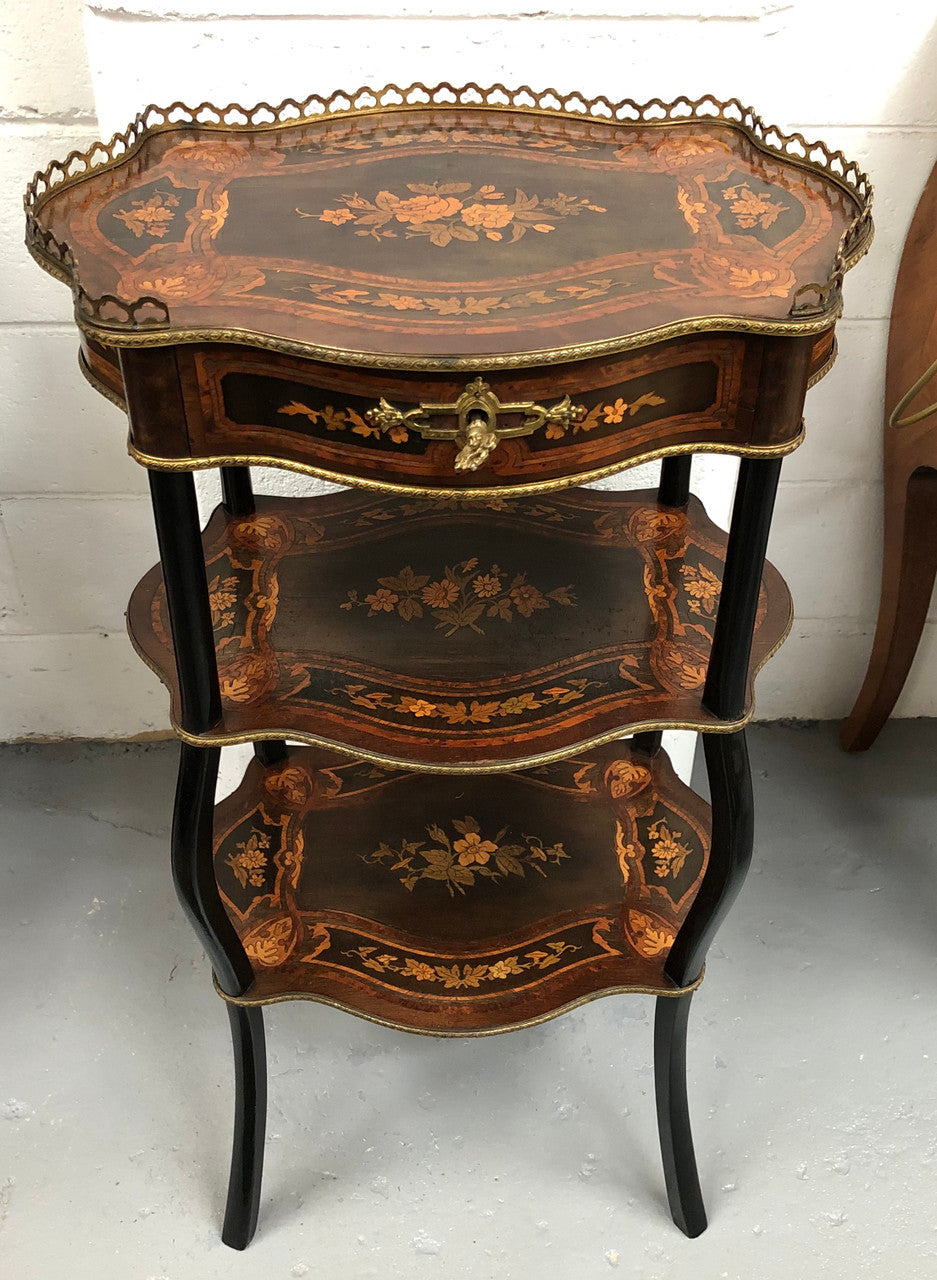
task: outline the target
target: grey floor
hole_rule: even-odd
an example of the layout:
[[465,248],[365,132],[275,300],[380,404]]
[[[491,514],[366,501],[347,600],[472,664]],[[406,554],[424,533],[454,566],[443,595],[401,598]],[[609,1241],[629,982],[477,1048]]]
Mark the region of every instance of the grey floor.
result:
[[759,830],[752,874],[713,950],[691,1023],[691,1101],[710,1229],[695,1242],[682,1238],[665,1213],[653,1110],[650,998],[609,997],[536,1029],[486,1039],[439,1041],[395,1033],[311,1004],[278,1005],[267,1013],[271,1090],[264,1194],[258,1236],[246,1254],[233,1254],[218,1239],[228,1155],[231,1091],[226,1020],[200,953],[170,889],[166,840],[176,752],[171,746],[1,748],[0,758],[0,979],[3,991],[0,1049],[0,1277],[4,1280],[139,1280],[449,1278],[571,1280],[618,1276],[646,1280],[811,1280],[815,1277],[937,1277],[937,723],[892,724],[869,755],[849,759],[837,749],[834,726],[756,728],[751,736]]

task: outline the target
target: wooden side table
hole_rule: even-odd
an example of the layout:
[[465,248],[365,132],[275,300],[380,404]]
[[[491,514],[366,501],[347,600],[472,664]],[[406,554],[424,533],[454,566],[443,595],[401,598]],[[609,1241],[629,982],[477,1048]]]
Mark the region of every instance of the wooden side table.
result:
[[[242,1249],[256,1227],[264,1126],[264,1003],[312,998],[407,1031],[477,1036],[537,1022],[602,994],[635,990],[656,995],[655,1076],[664,1167],[673,1219],[690,1236],[706,1227],[689,1126],[685,1079],[686,1018],[708,944],[740,885],[752,851],[752,800],[744,728],[752,712],[751,679],[790,627],[790,596],[764,555],[781,458],[801,443],[804,391],[832,364],[842,276],[871,241],[869,180],[838,153],[778,133],[737,102],[621,103],[490,89],[415,86],[254,108],[148,108],[122,136],[36,176],[27,193],[28,245],[40,264],[73,287],[84,373],[130,415],[130,452],[148,469],[162,562],[135,589],[128,614],[133,645],[167,685],[182,751],[172,839],[174,879],[230,1012],[238,1079],[235,1139],[224,1241]],[[691,455],[706,450],[742,457],[730,535],[714,527],[689,491]],[[659,741],[667,727],[703,732],[712,808],[676,778]],[[319,498],[253,497],[249,466],[281,466],[353,487]],[[581,485],[647,459],[664,459],[658,491],[602,493]],[[220,746],[251,741],[257,754],[234,795],[213,806]],[[191,473],[219,467],[225,500],[201,531]]]

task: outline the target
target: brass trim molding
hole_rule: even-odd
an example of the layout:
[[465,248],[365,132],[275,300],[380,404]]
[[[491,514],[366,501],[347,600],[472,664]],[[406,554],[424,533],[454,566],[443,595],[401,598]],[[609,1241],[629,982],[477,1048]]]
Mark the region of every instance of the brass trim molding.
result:
[[83,352],[79,348],[78,357],[79,371],[91,387],[126,414],[127,406],[124,399],[93,372],[84,357]]
[[604,996],[615,994],[638,994],[676,998],[693,992],[700,986],[705,976],[706,969],[704,965],[697,979],[689,985],[662,990],[644,985],[614,985],[578,998],[544,1014],[505,1026],[468,1031],[454,1030],[431,1030],[397,1022],[370,1014],[339,1000],[306,992],[289,993],[263,998],[252,998],[248,995],[235,997],[224,992],[213,973],[213,983],[217,995],[228,1004],[244,1007],[259,1007],[296,1000],[310,1001],[340,1009],[372,1023],[415,1034],[437,1038],[479,1038],[540,1025]]
[[[561,364],[625,352],[689,335],[705,333],[741,333],[768,336],[811,336],[825,332],[843,311],[839,296],[833,308],[802,319],[783,321],[761,321],[729,316],[700,317],[630,334],[621,338],[515,354],[460,357],[382,356],[366,351],[356,351],[278,338],[244,329],[206,328],[183,330],[143,330],[123,332],[94,325],[76,312],[76,325],[86,336],[107,346],[141,348],[202,343],[228,343],[323,361],[335,365],[409,372],[473,371],[482,363],[486,369],[500,370],[535,366],[542,363]],[[45,264],[33,254],[40,266]]]
[[838,340],[834,337],[828,357],[821,367],[816,370],[809,378],[807,384],[807,390],[809,390],[825,377],[835,365],[838,355]]
[[901,416],[927,384],[932,380],[937,372],[937,361],[934,361],[907,391],[901,397],[889,416],[887,424],[889,428],[899,428],[914,425],[933,415],[937,410],[937,402],[933,403],[922,409],[905,417]]
[[[340,485],[372,491],[427,499],[456,498],[482,501],[493,498],[516,498],[557,491],[603,479],[641,464],[676,455],[706,453],[765,459],[785,456],[796,450],[805,440],[803,424],[799,433],[791,441],[769,446],[723,444],[716,442],[668,446],[643,453],[604,467],[528,484],[471,488],[435,487],[402,484],[351,475],[292,460],[247,454],[211,455],[196,459],[169,459],[143,453],[128,439],[127,450],[132,459],[149,469],[173,472],[193,471],[233,466],[276,467]],[[120,404],[108,389],[102,392],[116,403]],[[97,381],[86,373],[87,379],[97,386]]]
[[[248,733],[224,733],[210,736],[190,734],[170,716],[171,729],[179,739],[190,745],[205,748],[252,743],[265,740],[290,741],[321,747],[347,757],[416,773],[467,775],[504,773],[531,768],[569,758],[584,750],[588,750],[638,733],[677,730],[699,733],[730,734],[744,728],[753,718],[756,706],[754,696],[748,713],[738,720],[716,722],[704,725],[687,721],[643,721],[615,729],[555,751],[494,763],[478,762],[466,764],[423,763],[371,751],[292,729],[255,730]],[[793,606],[782,636],[750,673],[752,683],[762,668],[778,651],[790,633],[793,623]],[[132,635],[127,635],[138,658],[163,682],[163,675],[136,644]]]
[[[190,745],[205,748],[244,744],[267,740],[278,741],[285,740],[322,748],[350,758],[417,773],[467,775],[504,773],[528,769],[562,760],[574,755],[638,733],[677,730],[699,733],[735,733],[749,723],[754,713],[754,700],[748,714],[737,720],[703,725],[686,721],[645,721],[612,730],[555,751],[496,763],[476,762],[468,764],[422,763],[350,746],[294,729],[260,730],[247,733],[222,733],[212,736],[197,736],[185,730],[171,717],[172,730],[180,740]],[[765,658],[766,663],[790,632],[793,616],[782,640]],[[157,671],[134,646],[136,652],[158,676]]]
[[[477,762],[465,764],[423,763],[354,747],[315,735],[287,728],[199,736],[188,732],[170,715],[171,728],[177,738],[190,745],[207,749],[265,741],[290,741],[323,748],[347,757],[415,773],[466,775],[507,773],[551,763],[572,757],[581,751],[591,749],[638,733],[677,730],[699,733],[730,734],[745,728],[754,716],[756,704],[754,694],[748,713],[740,719],[706,724],[672,720],[644,721],[618,728],[554,751],[495,763]],[[790,633],[794,619],[792,603],[783,635],[750,672],[751,684],[762,669],[780,649]],[[142,662],[164,683],[164,675],[136,643],[132,634],[128,631],[129,643]]]
[[24,195],[27,249],[42,267],[73,288],[78,327],[89,336],[112,346],[162,346],[205,341],[237,343],[349,365],[405,370],[474,368],[479,359],[381,356],[280,339],[242,329],[173,329],[164,304],[154,297],[127,301],[107,296],[108,307],[125,315],[110,328],[96,323],[104,299],[91,299],[82,287],[71,249],[39,226],[38,213],[55,191],[128,161],[152,135],[194,126],[231,132],[258,132],[341,117],[453,107],[571,118],[600,125],[614,123],[663,128],[676,121],[719,123],[737,130],[762,152],[823,176],[849,194],[859,207],[856,216],[841,238],[829,279],[799,288],[787,320],[766,322],[728,317],[697,318],[602,342],[494,357],[484,362],[493,369],[572,361],[621,351],[693,332],[733,330],[771,335],[810,334],[822,331],[842,312],[841,287],[844,274],[868,251],[872,240],[871,206],[873,190],[868,176],[841,152],[770,125],[737,98],[724,102],[709,94],[694,100],[684,96],[667,105],[657,99],[641,105],[629,99],[587,98],[575,92],[563,96],[552,88],[537,92],[526,86],[511,90],[501,84],[490,86],[415,83],[403,89],[395,85],[309,97],[303,103],[291,98],[275,106],[264,101],[249,109],[233,104],[221,108],[207,102],[191,108],[178,101],[165,108],[150,105],[109,142],[97,141],[87,152],[74,151],[35,174]]

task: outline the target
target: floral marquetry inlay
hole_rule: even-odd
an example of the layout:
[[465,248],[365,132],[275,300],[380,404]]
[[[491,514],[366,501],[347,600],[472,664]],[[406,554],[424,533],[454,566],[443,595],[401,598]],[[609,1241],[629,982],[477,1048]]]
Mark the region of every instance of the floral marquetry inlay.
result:
[[454,997],[466,1002],[465,1024],[482,1028],[529,1015],[530,999],[543,999],[543,1010],[555,1010],[584,990],[634,987],[667,990],[663,965],[705,872],[709,846],[707,806],[674,776],[665,754],[631,754],[622,742],[536,769],[487,778],[419,778],[306,748],[290,748],[288,760],[267,769],[252,762],[238,791],[219,804],[213,858],[218,887],[256,974],[254,996],[274,998],[284,991],[329,999],[377,1016],[403,994],[415,1026],[428,1002]]
[[395,849],[382,842],[373,853],[361,855],[365,863],[382,864],[398,875],[402,885],[411,892],[422,879],[443,883],[452,897],[458,892],[463,894],[476,883],[476,878],[486,878],[497,882],[509,876],[524,877],[525,869],[546,876],[548,868],[557,866],[569,857],[561,841],[547,846],[538,836],[509,836],[509,828],[505,825],[487,839],[475,817],[467,816],[463,819],[451,819],[452,836],[436,822],[425,827],[429,840],[405,840]]
[[178,196],[170,192],[156,192],[147,199],[131,202],[129,209],[119,209],[114,216],[120,221],[138,238],[145,236],[157,239],[165,236],[175,216],[180,202]]
[[474,557],[446,569],[437,577],[430,573],[415,572],[409,564],[396,574],[379,577],[375,588],[361,598],[358,590],[351,590],[341,609],[367,608],[369,617],[395,613],[406,621],[423,618],[425,609],[448,639],[465,627],[484,635],[483,621],[494,619],[512,623],[517,615],[528,620],[536,611],[548,609],[551,604],[575,608],[576,600],[570,585],[543,590],[527,581],[527,574],[506,572],[495,563],[484,569]]
[[226,860],[241,887],[246,888],[248,884],[258,888],[264,884],[264,874],[268,864],[269,836],[261,832],[254,831],[246,841],[239,842],[236,847],[237,852],[230,854]]
[[[650,493],[573,490],[545,500],[409,500],[341,492],[312,500],[259,498],[253,516],[228,518],[219,510],[206,532],[207,577],[222,699],[219,740],[283,734],[341,746],[394,764],[411,761],[501,768],[500,759],[533,760],[636,727],[665,723],[708,727],[715,719],[701,706],[721,589],[725,536],[707,521],[695,499],[686,511],[661,508]],[[171,682],[172,645],[168,611],[157,573],[142,582],[130,609],[131,635],[149,662]],[[789,620],[789,597],[775,572],[768,567],[756,619],[753,671],[782,637]]]
[[655,873],[662,878],[669,876],[677,877],[684,866],[690,851],[688,847],[680,842],[680,832],[671,832],[665,820],[661,819],[649,826],[648,833],[651,856],[653,860]]
[[740,229],[754,229],[758,227],[766,231],[788,207],[766,195],[754,193],[748,185],[743,183],[726,189],[722,193],[737,224]]
[[357,193],[342,196],[338,207],[326,209],[317,214],[296,209],[297,214],[339,227],[349,223],[358,235],[377,239],[392,239],[401,233],[407,237],[425,236],[435,246],[444,247],[453,241],[476,242],[483,236],[489,241],[515,243],[529,231],[547,234],[555,230],[558,222],[586,211],[602,214],[608,212],[605,207],[590,202],[587,197],[567,195],[561,192],[549,197],[543,197],[515,188],[512,198],[491,183],[474,188],[471,182],[435,182],[429,183],[406,183],[409,195],[404,197],[383,189],[370,199]]
[[78,321],[107,345],[129,345],[139,329],[248,341],[348,364],[435,368],[472,367],[487,357],[522,367],[551,353],[624,351],[650,334],[692,333],[699,328],[818,333],[836,317],[842,273],[866,250],[870,237],[868,179],[839,154],[768,128],[746,107],[706,100],[665,105],[582,101],[570,110],[529,92],[439,89],[369,93],[366,108],[335,100],[304,117],[292,102],[257,119],[245,111],[230,123],[212,108],[149,110],[127,137],[37,178],[27,195],[28,245],[42,264],[71,282],[79,296]]

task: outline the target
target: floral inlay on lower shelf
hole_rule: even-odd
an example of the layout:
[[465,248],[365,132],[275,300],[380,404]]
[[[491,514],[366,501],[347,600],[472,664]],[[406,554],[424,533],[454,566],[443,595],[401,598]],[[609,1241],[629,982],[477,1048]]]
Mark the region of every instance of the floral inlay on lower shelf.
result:
[[669,876],[676,878],[682,870],[691,851],[685,844],[680,843],[681,832],[671,832],[665,820],[661,819],[648,827],[648,838],[652,842],[650,850],[656,875],[662,878]]
[[649,854],[655,876],[663,880],[670,876],[676,879],[680,875],[691,852],[690,848],[681,842],[681,831],[672,832],[664,819],[659,819],[648,826],[647,833],[648,849],[642,845],[640,849],[633,843],[624,843],[620,831],[618,838],[619,859],[624,880],[628,879],[628,867],[630,862]]
[[537,836],[508,837],[508,827],[503,827],[490,839],[484,837],[478,821],[469,815],[462,819],[452,819],[450,824],[456,834],[452,839],[442,827],[434,823],[425,827],[431,843],[404,840],[398,850],[382,842],[374,853],[360,855],[365,863],[386,865],[394,873],[399,873],[400,883],[410,891],[422,879],[444,883],[450,895],[463,894],[474,885],[477,877],[499,881],[510,875],[524,877],[526,868],[546,877],[546,869],[570,858],[561,841],[546,847]]
[[262,832],[254,830],[248,839],[237,844],[237,852],[229,855],[225,860],[242,888],[246,888],[248,884],[259,889],[264,885],[270,846],[270,837]]
[[528,582],[525,572],[511,576],[494,564],[482,572],[476,557],[447,568],[435,581],[430,573],[416,573],[409,564],[397,574],[379,577],[375,589],[361,599],[357,590],[349,591],[347,600],[339,607],[345,610],[368,607],[368,617],[395,612],[406,621],[423,617],[425,606],[437,621],[437,629],[444,629],[447,639],[466,627],[485,635],[481,622],[483,618],[513,622],[516,614],[526,619],[536,611],[548,609],[551,603],[573,608],[576,603],[571,586],[559,587],[545,592]]
[[[597,736],[627,723],[640,726],[663,720],[694,724],[708,720],[700,705],[719,602],[724,539],[693,506],[688,513],[653,506],[647,494],[601,494],[586,490],[535,501],[377,498],[341,493],[313,503],[261,499],[251,517],[215,516],[207,536],[206,565],[226,732],[250,733],[262,716],[266,729],[290,723],[300,735],[361,748],[363,754],[398,761],[446,742],[444,762],[518,758],[517,741],[539,758],[593,719]],[[172,644],[164,591],[157,575],[150,575],[131,606],[134,641],[159,673],[171,670]],[[768,570],[756,620],[755,654],[767,652],[764,627],[776,644],[786,630],[788,597],[775,572]],[[319,580],[318,558],[335,550],[346,558],[341,573],[323,583],[306,626],[298,624],[297,600],[305,611]],[[508,644],[514,669],[493,679],[492,646]],[[475,519],[500,526],[498,539],[475,535]],[[635,603],[614,585],[628,579]]]
[[407,238],[426,236],[434,246],[444,247],[454,241],[472,243],[484,238],[494,242],[516,242],[530,230],[543,234],[554,231],[558,222],[586,211],[602,214],[608,210],[584,197],[561,193],[545,199],[516,188],[512,200],[490,183],[474,188],[471,182],[437,182],[430,183],[408,183],[405,189],[412,194],[403,197],[388,190],[381,190],[371,199],[357,193],[342,195],[339,206],[314,213],[296,209],[299,216],[340,227],[348,222],[354,226],[356,235],[380,239],[396,237],[400,228]]
[[[363,946],[341,953],[347,957],[356,957],[363,967],[380,974],[396,974],[403,978],[415,979],[418,983],[441,984],[445,990],[476,989],[487,983],[497,983],[535,971],[543,972],[558,964],[568,963],[572,956],[581,951],[580,947],[561,938],[548,941],[545,946],[479,963],[427,963],[426,959],[390,954],[373,945]],[[612,926],[612,920],[604,918],[595,921],[592,940],[607,954],[621,954],[610,946],[604,936]]]
[[683,579],[682,586],[688,597],[688,608],[692,614],[713,618],[721,592],[721,582],[715,573],[704,565],[685,564],[679,569]]
[[[266,768],[253,761],[240,789],[216,809],[214,867],[220,893],[256,975],[255,997],[263,1000],[304,993],[409,1025],[419,1025],[419,1011],[441,999],[459,1001],[465,1024],[492,1028],[531,1016],[524,1002],[531,995],[554,1008],[598,989],[668,990],[665,961],[705,873],[708,857],[708,817],[704,803],[676,779],[665,756],[633,755],[618,741],[583,755],[502,777],[497,783],[472,777],[417,782],[412,774],[333,757],[317,748],[291,748],[289,762]],[[397,994],[409,998],[411,1018],[389,1004]]]

